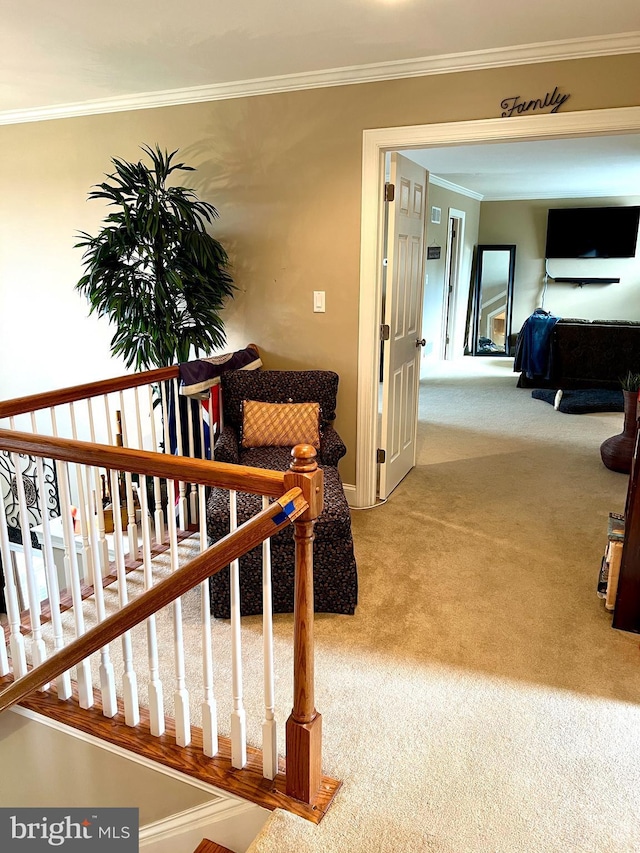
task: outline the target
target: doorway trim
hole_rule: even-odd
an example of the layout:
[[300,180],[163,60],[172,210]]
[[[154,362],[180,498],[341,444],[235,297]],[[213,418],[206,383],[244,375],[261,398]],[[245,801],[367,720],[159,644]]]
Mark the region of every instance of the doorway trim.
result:
[[376,453],[381,309],[384,221],[383,189],[384,185],[384,155],[387,151],[436,146],[513,141],[522,141],[634,132],[640,132],[640,106],[551,114],[372,129],[363,130],[360,276],[359,309],[356,482],[355,507],[372,506],[376,501]]
[[[457,208],[448,207],[447,244],[443,294],[442,329],[440,352],[440,359],[446,360],[451,358],[451,350],[457,342],[457,330],[453,321],[457,314],[457,306],[459,299],[463,268],[462,262],[466,220],[466,212]],[[452,238],[452,231],[454,224],[458,222],[455,241]],[[452,286],[451,279],[452,268],[455,272],[454,281]],[[448,291],[451,285],[453,288],[452,292]]]

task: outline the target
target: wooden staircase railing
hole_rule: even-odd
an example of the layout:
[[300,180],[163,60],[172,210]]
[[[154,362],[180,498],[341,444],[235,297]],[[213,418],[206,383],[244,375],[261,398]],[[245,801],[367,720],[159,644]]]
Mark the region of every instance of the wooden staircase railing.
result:
[[[132,477],[139,476],[142,505],[142,557],[131,562],[145,568],[145,591],[110,616],[99,616],[96,628],[76,630],[77,639],[61,647],[57,636],[54,654],[46,658],[43,641],[30,669],[8,683],[8,658],[3,644],[0,653],[0,681],[7,687],[0,696],[0,711],[19,701],[34,707],[52,706],[42,688],[58,678],[57,703],[72,696],[69,687],[61,689],[61,681],[72,666],[86,666],[88,656],[100,650],[104,669],[111,665],[103,653],[117,637],[125,638],[132,627],[146,620],[149,627],[157,611],[200,584],[205,595],[206,579],[284,527],[293,522],[296,560],[295,579],[293,705],[286,727],[286,794],[301,804],[291,809],[317,822],[325,812],[340,784],[321,775],[321,716],[315,709],[313,630],[313,526],[323,506],[323,484],[313,448],[303,445],[295,448],[290,472],[280,472],[219,463],[207,458],[194,458],[192,440],[181,436],[178,422],[178,456],[145,449],[138,392],[146,386],[149,400],[147,418],[151,420],[151,446],[157,446],[151,385],[172,382],[177,399],[177,366],[82,386],[0,402],[0,420],[9,419],[10,429],[0,428],[0,450],[13,455],[16,474],[18,457],[55,460],[66,502],[61,501],[65,543],[65,569],[71,572],[74,610],[80,606],[76,559],[79,537],[65,514],[73,496],[68,489],[75,476],[81,507],[84,560],[95,560],[92,590],[98,603],[105,577],[117,577],[119,587],[126,584],[122,549],[125,535],[117,494],[114,504],[115,563],[109,576],[104,571],[105,552],[102,508],[89,493],[99,481],[99,469],[115,484],[115,471],[126,477],[127,491],[121,510],[128,513],[129,535],[132,524],[131,489]],[[205,551],[206,532],[204,486],[259,494],[275,500],[260,513]],[[130,408],[128,446],[137,419],[137,447],[121,446],[107,423],[109,445],[94,441],[99,428],[91,401],[103,396],[107,422],[115,405]],[[165,534],[173,568],[168,578],[155,583],[147,575],[152,506],[147,507],[146,482],[155,489],[157,538]],[[201,554],[178,568],[176,521],[172,497],[175,486],[180,485],[181,536],[189,536],[185,525],[194,514],[199,519]],[[41,608],[36,605],[31,578],[23,633],[38,629]],[[270,776],[275,786],[262,804],[270,808],[283,805],[279,790],[277,757]],[[159,482],[166,482],[164,515],[169,534],[157,525]],[[51,550],[45,523],[44,557],[50,596],[57,588],[49,565]],[[164,446],[169,446],[168,409],[164,392],[161,402]],[[76,414],[80,405],[86,408],[84,431],[92,440],[79,440]],[[102,692],[102,713],[107,717],[118,716],[114,695],[111,700]],[[0,548],[6,566],[6,522],[0,505]],[[35,413],[49,413],[52,435],[40,432]],[[10,623],[16,624],[16,596],[7,583]],[[14,631],[9,646],[12,656],[25,657]],[[26,516],[24,488],[19,486],[20,517]],[[15,418],[23,426],[29,417],[32,431],[16,430]],[[189,487],[198,491],[189,506],[185,496]],[[68,421],[67,436],[59,436],[61,419]],[[55,610],[51,599],[41,611],[46,614]],[[123,392],[135,394],[135,403],[124,400]],[[30,553],[30,537],[23,537],[25,551]],[[96,526],[100,526],[101,548],[97,546]],[[91,533],[95,548],[91,557]],[[82,709],[93,704],[86,699]],[[155,735],[163,738],[164,728]],[[197,427],[198,413],[192,416]]]
[[77,441],[70,439],[0,429],[0,450],[53,458],[63,461],[100,467],[110,470],[124,471],[196,483],[275,497],[282,496],[287,473],[243,466],[139,450]]
[[177,379],[179,374],[179,366],[172,366],[76,386],[72,386],[54,391],[22,397],[0,402],[0,418],[10,417],[22,414],[29,413],[70,403],[82,401],[124,390]]
[[190,590],[234,560],[238,558],[293,521],[309,507],[298,488],[294,488],[185,566],[88,631],[57,653],[16,681],[0,694],[0,712],[14,705],[30,693],[40,688],[149,617]]

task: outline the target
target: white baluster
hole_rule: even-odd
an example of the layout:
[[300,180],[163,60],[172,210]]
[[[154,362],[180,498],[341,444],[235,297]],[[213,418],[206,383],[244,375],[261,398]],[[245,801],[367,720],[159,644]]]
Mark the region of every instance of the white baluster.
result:
[[210,459],[213,460],[215,455],[214,450],[216,426],[217,426],[214,422],[214,407],[213,398],[214,392],[212,388],[209,392],[208,406],[209,416],[209,430],[210,452]]
[[98,542],[97,505],[100,501],[96,496],[97,494],[95,486],[99,476],[97,470],[85,465],[80,467],[83,476],[81,504],[84,508],[86,525],[90,556],[90,575],[88,579],[94,589],[98,586],[102,587],[103,572],[100,560],[100,551]]
[[[119,605],[121,609],[128,603],[127,581],[124,558],[124,550],[120,500],[118,478],[117,472],[112,470],[110,474],[110,488],[113,500],[114,538],[115,558],[119,600]],[[124,668],[123,679],[123,699],[125,714],[125,723],[130,726],[137,726],[140,720],[137,679],[133,661],[131,634],[128,630],[122,636],[122,647]]]
[[[163,734],[165,730],[163,687],[159,673],[159,665],[157,641],[156,618],[153,614],[147,620],[147,636],[149,671],[148,688],[149,698],[150,730],[152,735],[159,736]],[[140,474],[140,490],[143,564],[145,591],[153,587],[150,526],[147,489],[147,477]],[[135,398],[138,448],[143,449],[142,421],[141,417],[138,387],[134,388]]]
[[[102,499],[102,482],[98,469],[94,469],[95,473],[95,491],[96,497],[95,501],[97,514],[98,530],[98,543],[93,545],[96,556],[95,563],[96,567],[100,566],[101,574],[103,577],[108,572],[109,562],[109,556],[108,543],[106,538],[104,509]],[[91,440],[94,444],[96,440],[95,425],[91,398],[87,399]]]
[[[0,644],[0,676],[8,675],[11,671],[7,652],[5,635],[4,630],[4,626],[0,626],[1,637]],[[1,544],[0,546],[0,552],[1,550]]]
[[[262,550],[263,572],[262,578],[263,588],[263,653],[265,718],[262,725],[263,753],[263,777],[270,779],[274,779],[278,771],[277,746],[277,725],[275,717],[275,690],[272,593],[271,574],[271,538],[263,541]],[[262,502],[263,509],[267,509],[269,505],[268,497],[263,497]]]
[[98,573],[95,571],[93,555],[93,551],[90,539],[90,517],[87,512],[87,501],[90,499],[85,495],[86,475],[86,471],[83,466],[76,464],[75,467],[77,484],[79,496],[78,503],[78,507],[80,518],[80,530],[82,542],[82,554],[83,576],[85,582],[95,586],[95,578]]
[[[170,453],[170,440],[169,417],[169,411],[166,387],[166,383],[162,382],[161,387],[162,411],[163,434],[164,442],[164,453]],[[166,481],[167,493],[167,504],[166,508],[167,530],[167,534],[170,528],[170,518],[172,515],[175,521],[176,510],[175,500],[169,493],[169,480]]]
[[202,400],[197,400],[197,407],[199,430],[200,439],[201,455],[201,459],[207,459],[205,440],[204,431],[204,420]]
[[[19,454],[13,452],[11,455],[14,467],[22,542],[24,560],[25,564],[27,601],[31,625],[32,642],[31,648],[33,667],[38,666],[46,660],[47,655],[41,627],[41,606],[36,583],[31,536],[27,506]],[[43,686],[40,690],[47,691],[49,684]],[[11,429],[15,429],[12,417],[11,422]]]
[[[64,640],[60,606],[60,594],[57,568],[55,561],[51,536],[49,511],[46,505],[46,486],[44,474],[44,467],[42,457],[37,457],[37,466],[38,487],[41,501],[43,537],[43,556],[46,574],[52,625],[54,634],[53,641],[55,652],[62,650],[64,646]],[[72,696],[71,676],[68,670],[56,679],[57,695],[60,700],[66,700]],[[32,432],[37,433],[35,413],[31,412]]]
[[[180,597],[172,603],[174,630],[174,649],[176,680],[176,688],[174,692],[176,743],[180,746],[187,746],[191,741],[191,735],[189,697],[186,687],[183,634],[182,623],[182,602]],[[171,571],[175,572],[179,568],[176,522],[175,513],[169,511],[168,520],[171,567]],[[174,480],[167,480],[170,506],[175,504],[175,484]]]
[[[1,638],[0,647],[0,676],[4,676],[9,674],[11,670],[7,653],[6,642],[4,631],[4,627],[0,625]],[[4,560],[3,564],[6,568],[3,573],[12,574],[11,555],[7,534],[6,553],[4,550],[4,540],[0,531],[0,555]],[[5,590],[5,602],[7,597],[5,586],[5,580],[0,583],[0,589]],[[0,514],[4,519],[4,505],[0,509]]]
[[[144,450],[144,443],[142,429],[142,424],[139,394],[139,387],[137,386],[133,389],[134,395],[136,428],[137,436],[137,450]],[[142,509],[140,501],[140,489],[143,475],[139,474],[139,483],[133,483],[134,499],[134,506],[136,503],[142,516]],[[137,524],[137,516],[136,521]]]
[[[117,446],[120,438],[114,437],[109,395],[105,394],[103,397],[105,412],[105,421],[107,429],[108,444]],[[112,486],[110,473],[107,469],[105,476],[111,504],[111,515],[112,513],[111,524],[112,530],[116,530],[114,526],[115,522],[114,518],[115,514],[114,503],[114,497],[111,493]],[[108,556],[106,565],[110,564],[110,559]],[[109,550],[107,547],[107,555]]]
[[139,388],[137,385],[133,390],[134,398],[135,420],[137,443],[137,449],[142,450],[143,446],[142,428],[139,395]]
[[111,419],[109,399],[108,394],[104,394],[103,398],[105,410],[105,420],[107,429],[108,441],[110,445],[114,444],[113,436],[113,432],[111,423]]
[[[9,674],[11,670],[7,653],[6,640],[4,626],[0,624],[0,676],[4,676]],[[3,573],[12,574],[11,555],[7,541],[6,555],[3,564],[6,568]],[[0,556],[3,556],[4,546],[2,534],[0,532]],[[5,591],[5,602],[7,597],[4,580],[0,584],[0,589]],[[4,519],[4,505],[0,510],[0,514]]]
[[[93,554],[91,544],[89,540],[89,527],[87,518],[85,492],[83,480],[82,465],[76,464],[75,467],[79,498],[79,506],[82,544],[83,566],[83,575],[84,579],[95,585],[94,579],[95,575],[93,561]],[[71,419],[72,433],[72,437],[77,440],[78,436],[74,405],[72,401],[69,405]]]
[[[129,548],[129,560],[139,560],[138,541],[138,535],[132,477],[131,472],[125,472],[126,496],[126,501],[128,521],[127,531]],[[120,390],[120,398],[123,447],[128,447],[129,445],[126,414],[125,409],[123,392]]]
[[16,679],[24,676],[27,672],[27,665],[24,638],[20,629],[20,610],[17,589],[13,569],[13,555],[10,548],[4,505],[0,509],[0,551],[3,563],[5,583],[5,596],[7,607],[7,613],[10,629],[10,648],[13,672]]
[[[152,735],[160,737],[165,730],[163,686],[160,678],[156,624],[156,618],[155,614],[147,618],[147,636],[149,671],[148,687],[149,699],[150,729]],[[140,481],[142,542],[144,579],[145,592],[153,586],[151,548],[151,539],[146,482],[146,477],[141,474]]]
[[162,382],[160,386],[161,394],[161,401],[162,423],[163,432],[164,450],[165,454],[170,454],[169,421],[169,413],[167,391],[167,382]]
[[[160,478],[154,476],[154,516],[155,538],[157,545],[161,546],[164,539],[164,517],[162,509],[161,489]],[[153,404],[153,393],[152,386],[148,385],[150,423],[151,427],[152,449],[153,452],[158,452],[155,415]]]
[[[85,629],[81,590],[78,570],[75,538],[71,513],[71,504],[67,464],[56,459],[56,466],[60,496],[60,503],[65,553],[65,575],[70,578],[76,636],[79,637],[85,633]],[[90,660],[86,658],[77,665],[77,674],[78,694],[80,707],[85,709],[93,706],[94,701],[90,665]]]
[[[98,547],[96,523],[97,515],[96,503],[101,505],[101,500],[97,496],[98,492],[92,489],[92,473],[89,468],[85,466],[86,489],[89,503],[88,510],[89,524],[89,532],[92,542],[92,554],[96,556],[92,561],[92,575],[91,582],[93,586],[97,621],[102,622],[106,617],[106,611],[104,601],[103,577],[106,567],[102,566],[98,557],[100,552]],[[100,649],[100,655],[101,661],[99,669],[103,715],[109,718],[114,717],[118,710],[116,692],[114,668],[111,660],[109,643]],[[99,488],[99,474],[97,469],[93,469],[93,483]]]
[[[203,753],[210,758],[218,752],[218,738],[217,707],[213,687],[213,661],[209,588],[208,581],[204,580],[201,585],[202,638],[203,660],[203,680],[204,694],[201,706],[203,742]],[[205,488],[201,483],[198,487],[200,530],[200,553],[204,552],[207,548],[206,515],[206,499]]]
[[[230,566],[230,601],[231,623],[232,684],[233,709],[231,715],[231,736],[232,766],[239,769],[245,766],[247,760],[246,737],[246,714],[243,703],[242,667],[241,648],[241,618],[239,572],[239,560],[235,559]],[[230,533],[237,529],[237,498],[235,490],[231,490],[229,494],[230,508]]]
[[[173,385],[174,407],[177,447],[178,456],[185,456],[184,450],[179,400],[179,392],[177,380],[173,379]],[[179,495],[179,505],[178,503],[180,528],[182,530],[186,530],[187,524],[187,512],[188,510],[186,496],[186,485],[183,481],[179,481],[178,485]]]
[[[195,456],[194,430],[193,413],[194,401],[187,397],[188,427],[188,438],[189,456],[193,459]],[[191,483],[189,494],[189,519],[192,524],[196,522],[198,515],[198,502],[197,487],[195,483]]]

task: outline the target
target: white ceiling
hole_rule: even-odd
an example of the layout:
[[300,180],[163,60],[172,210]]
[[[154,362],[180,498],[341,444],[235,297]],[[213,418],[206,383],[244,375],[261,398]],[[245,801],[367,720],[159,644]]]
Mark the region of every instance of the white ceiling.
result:
[[[493,0],[326,0],[314,3],[297,0],[183,0],[179,4],[168,0],[2,0],[0,7],[0,124],[279,90],[554,59],[640,51],[640,2],[636,0],[538,0],[534,3]],[[429,151],[427,162],[431,171],[487,197],[526,192],[525,183],[540,190],[542,170],[569,194],[583,194],[578,157],[599,168],[589,168],[587,181],[594,191],[601,180],[621,181],[627,190],[638,177],[638,138],[629,136],[606,140],[579,140],[579,150],[568,141],[457,148],[454,162],[449,151]],[[627,178],[609,176],[609,167]]]
[[583,138],[432,148],[402,152],[429,170],[430,174],[472,192],[485,201],[514,199],[640,196],[640,134],[626,134]]
[[536,0],[532,3],[497,0],[237,0],[230,2],[215,0],[108,0],[2,0],[0,7],[0,112],[172,90],[418,59],[457,56],[524,46],[543,48],[546,43],[570,42],[563,47],[566,55],[606,37],[627,35],[626,51],[640,50],[640,5],[637,0]]

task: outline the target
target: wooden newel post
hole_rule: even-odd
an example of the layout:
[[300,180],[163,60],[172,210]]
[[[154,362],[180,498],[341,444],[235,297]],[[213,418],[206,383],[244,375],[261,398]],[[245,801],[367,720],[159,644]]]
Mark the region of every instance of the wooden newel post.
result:
[[310,508],[294,522],[295,560],[294,640],[294,691],[293,708],[286,725],[286,791],[288,795],[311,805],[320,790],[321,777],[322,718],[315,708],[314,691],[314,613],[313,556],[314,524],[323,507],[323,476],[317,465],[315,449],[309,445],[296,445],[292,451],[293,460],[285,477],[285,488],[300,487]]

